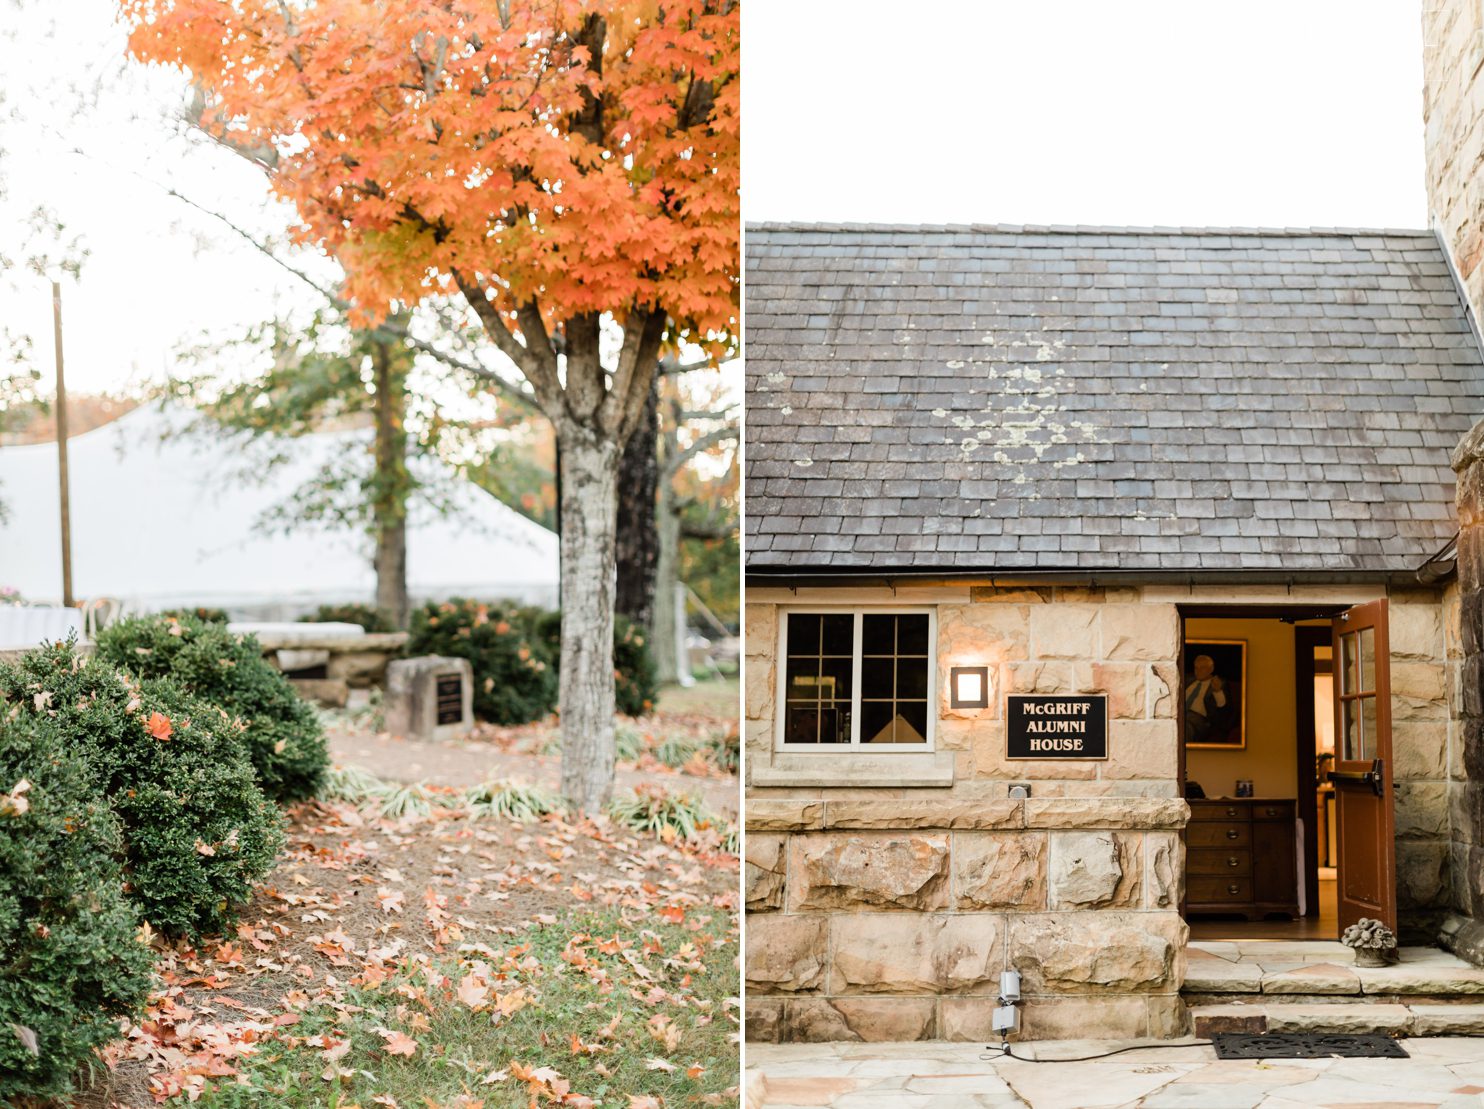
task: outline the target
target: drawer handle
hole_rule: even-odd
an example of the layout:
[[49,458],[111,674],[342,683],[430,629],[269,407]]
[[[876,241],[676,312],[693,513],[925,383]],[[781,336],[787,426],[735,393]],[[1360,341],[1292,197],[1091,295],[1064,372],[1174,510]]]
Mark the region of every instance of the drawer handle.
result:
[[1231,868],[1235,868],[1239,866],[1239,859],[1236,857],[1229,857],[1226,864]]
[[1226,815],[1229,817],[1237,817],[1237,810],[1234,808],[1228,808],[1226,811]]
[[1235,896],[1239,893],[1239,886],[1235,883],[1228,885],[1227,890],[1228,893]]
[[1277,810],[1270,807],[1265,810],[1265,815],[1271,817],[1277,815]]
[[1239,832],[1235,829],[1228,829],[1226,832],[1226,838],[1233,840],[1239,838]]

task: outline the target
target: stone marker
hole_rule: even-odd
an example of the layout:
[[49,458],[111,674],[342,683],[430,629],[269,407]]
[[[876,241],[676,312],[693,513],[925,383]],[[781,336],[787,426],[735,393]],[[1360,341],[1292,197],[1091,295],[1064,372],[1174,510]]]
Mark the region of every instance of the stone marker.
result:
[[385,698],[385,728],[391,734],[422,739],[449,739],[467,734],[473,726],[472,701],[472,668],[466,659],[434,656],[423,657],[394,660],[388,664]]

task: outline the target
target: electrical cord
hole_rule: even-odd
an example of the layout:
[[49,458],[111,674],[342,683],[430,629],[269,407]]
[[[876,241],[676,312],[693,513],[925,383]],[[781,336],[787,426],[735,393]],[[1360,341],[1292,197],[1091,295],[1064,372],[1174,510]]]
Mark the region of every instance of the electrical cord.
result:
[[1068,1058],[1040,1058],[1013,1054],[1008,1040],[1003,1040],[999,1046],[986,1045],[985,1051],[978,1057],[982,1060],[989,1061],[1005,1058],[1026,1062],[1038,1062],[1069,1063],[1095,1060],[1109,1057],[1129,1051],[1179,1047],[1212,1046],[1213,1042],[1209,1040],[1186,1042],[1172,1042],[1136,1045],[1132,1045],[1106,1052],[1087,1056]]

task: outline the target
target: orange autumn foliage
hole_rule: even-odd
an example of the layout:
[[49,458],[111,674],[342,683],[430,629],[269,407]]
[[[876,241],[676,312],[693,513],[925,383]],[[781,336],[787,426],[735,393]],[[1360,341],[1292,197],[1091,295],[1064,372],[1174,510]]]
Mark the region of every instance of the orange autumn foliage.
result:
[[275,194],[295,204],[300,238],[339,257],[348,275],[344,292],[364,319],[381,318],[392,305],[481,286],[512,333],[535,325],[519,309],[539,303],[540,320],[551,332],[584,313],[667,313],[677,330],[718,347],[735,334],[739,267],[739,10],[735,0],[320,0],[310,6],[298,0],[120,0],[136,58],[185,68],[207,97],[203,123],[264,166]]

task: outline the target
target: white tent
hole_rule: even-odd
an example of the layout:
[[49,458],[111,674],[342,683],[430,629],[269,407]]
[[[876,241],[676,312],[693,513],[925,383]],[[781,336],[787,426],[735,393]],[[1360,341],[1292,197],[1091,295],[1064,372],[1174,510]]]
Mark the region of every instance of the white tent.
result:
[[[288,462],[251,481],[241,480],[242,457],[223,457],[220,441],[181,432],[192,420],[188,411],[142,407],[107,425],[69,440],[73,575],[76,598],[115,597],[133,611],[199,604],[224,607],[235,615],[287,617],[321,603],[370,602],[375,594],[369,539],[352,531],[300,526],[287,533],[260,528],[262,513],[285,500],[327,461],[370,449],[369,429],[319,433],[286,444]],[[459,595],[556,605],[559,548],[554,534],[516,513],[470,482],[452,481],[452,512],[415,504],[408,518],[408,580],[414,601]],[[16,587],[28,601],[58,600],[61,592],[57,457],[55,443],[0,447],[0,586]]]

